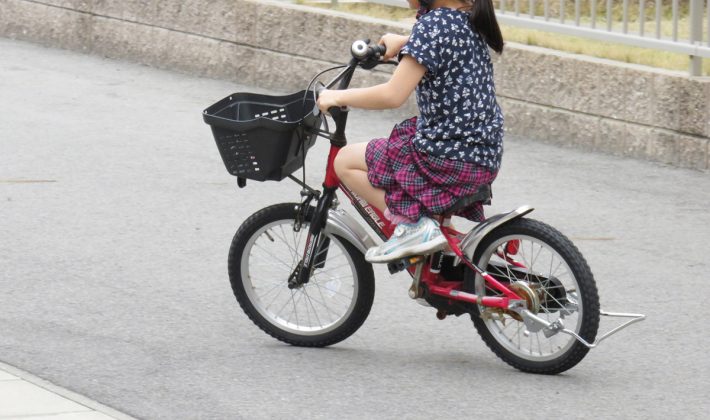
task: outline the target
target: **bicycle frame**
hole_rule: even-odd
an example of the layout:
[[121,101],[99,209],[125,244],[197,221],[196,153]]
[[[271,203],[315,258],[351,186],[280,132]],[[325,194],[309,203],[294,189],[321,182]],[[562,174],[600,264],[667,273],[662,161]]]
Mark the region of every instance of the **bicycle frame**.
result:
[[[459,264],[463,263],[485,281],[487,287],[502,293],[496,296],[481,296],[461,290],[465,279],[446,279],[439,272],[431,269],[434,256],[441,254],[409,257],[406,267],[413,279],[409,295],[416,300],[423,297],[423,285],[430,296],[436,296],[446,299],[449,303],[458,302],[496,308],[515,313],[522,319],[528,332],[542,331],[548,337],[561,332],[572,336],[589,348],[595,347],[604,339],[633,323],[644,319],[645,315],[601,312],[604,316],[632,318],[630,320],[598,338],[591,344],[574,332],[565,328],[560,319],[550,322],[539,317],[527,309],[527,302],[523,297],[476,265],[464,252],[473,255],[478,242],[491,229],[533,210],[526,206],[502,216],[494,223],[481,224],[482,230],[460,240],[460,234],[450,226],[451,215],[441,215],[436,218],[447,241]],[[329,210],[333,208],[336,192],[339,188],[349,199],[359,214],[382,240],[387,240],[393,233],[395,228],[379,209],[372,206],[339,180],[334,168],[334,161],[340,151],[347,143],[345,132],[348,110],[336,108],[329,110],[336,124],[335,133],[318,133],[330,139],[331,145],[328,156],[322,194],[318,194],[304,183],[298,182],[310,191],[299,209],[307,211],[313,197],[318,196],[315,213],[312,217],[302,261],[288,280],[290,289],[308,282],[314,268],[322,265],[330,243],[324,238],[324,229],[327,223]],[[355,55],[356,43],[353,47],[353,59],[346,68],[326,86],[330,88],[340,81],[339,89],[347,89],[355,69],[363,63]],[[503,251],[496,251],[506,263],[524,270],[528,267],[510,256],[517,254],[517,244],[511,240]],[[448,315],[448,311],[440,309],[436,316],[442,319]],[[366,44],[356,48],[363,51],[367,48]],[[370,63],[370,68],[378,65]]]
[[[382,240],[386,240],[392,235],[395,226],[386,218],[380,210],[372,206],[339,180],[334,168],[334,160],[344,145],[331,143],[323,186],[323,191],[318,200],[315,214],[310,227],[303,256],[302,272],[300,273],[300,280],[306,283],[317,256],[328,251],[320,248],[323,228],[327,219],[327,210],[331,208],[335,197],[335,191],[339,189],[346,195],[359,214]],[[440,274],[431,271],[431,256],[427,256],[407,269],[413,277],[416,286],[425,285],[430,293],[456,301],[506,309],[523,302],[521,297],[483,270],[479,268],[466,257],[460,247],[459,232],[450,227],[450,217],[440,216],[438,221],[451,249],[459,260],[484,278],[490,287],[502,293],[504,296],[480,296],[462,291],[463,279],[454,281],[444,279]],[[420,291],[417,289],[415,297],[420,297]]]
[[[437,217],[450,248],[460,261],[483,278],[488,288],[501,292],[503,296],[482,296],[462,291],[463,279],[447,280],[440,274],[431,270],[432,255],[414,257],[415,263],[407,268],[413,279],[410,298],[422,298],[420,286],[425,286],[430,295],[440,296],[452,302],[461,302],[502,309],[516,313],[521,316],[527,330],[534,332],[542,330],[547,337],[560,333],[568,334],[589,348],[595,348],[605,339],[634,323],[644,320],[646,315],[600,311],[601,316],[630,318],[630,320],[597,338],[593,343],[588,342],[574,332],[565,328],[560,320],[549,322],[537,316],[528,310],[524,299],[485,271],[475,265],[466,255],[462,249],[463,240],[459,239],[461,233],[450,227],[450,215]],[[328,217],[328,210],[332,207],[335,193],[339,189],[347,196],[356,210],[381,239],[386,240],[393,234],[395,226],[386,218],[380,210],[372,206],[339,180],[334,169],[334,160],[343,145],[331,145],[328,158],[323,188],[324,193],[320,195],[306,243],[303,267],[315,267],[314,261],[320,254],[327,252],[327,248],[315,251],[321,244],[321,236]],[[505,250],[501,256],[506,262],[519,268],[526,269],[525,265],[513,259]],[[311,269],[299,272],[301,281],[307,282],[310,275]],[[444,319],[448,313],[437,312],[437,318]],[[532,210],[528,207],[522,214]],[[515,254],[514,249],[509,254]]]

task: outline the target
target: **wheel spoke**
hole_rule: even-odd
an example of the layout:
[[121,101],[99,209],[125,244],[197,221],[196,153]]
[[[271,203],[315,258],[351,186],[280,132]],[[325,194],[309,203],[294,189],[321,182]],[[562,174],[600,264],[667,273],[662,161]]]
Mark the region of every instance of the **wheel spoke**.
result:
[[[256,254],[251,255],[262,260],[261,264],[255,266],[254,268],[258,267],[262,267],[271,268],[274,266],[273,261],[269,261],[264,257],[260,255]],[[284,278],[288,278],[293,269],[293,267],[287,267],[288,269],[288,274],[284,276]],[[258,272],[260,270],[256,270],[250,269],[250,277],[254,277],[251,273],[252,271],[256,271]]]
[[543,288],[543,292],[556,303],[558,304],[560,308],[564,308],[564,305],[547,291],[547,289]]
[[332,322],[336,321],[339,317],[338,313],[334,311],[325,303],[326,301],[325,297],[323,295],[322,291],[320,287],[316,285],[316,288],[319,295],[320,295],[321,301],[316,300],[316,303],[318,303],[323,306],[326,311],[326,314],[335,315],[335,317]]
[[275,318],[279,318],[280,315],[283,310],[291,301],[293,297],[293,291],[292,289],[288,289],[291,295],[291,299],[289,299],[287,298],[285,303],[283,305],[274,315]]
[[288,248],[291,254],[294,261],[297,260],[298,255],[298,251],[295,247],[295,241],[293,247],[289,244],[286,238],[286,235],[283,228],[283,225],[279,225],[279,229],[281,230],[281,235],[277,235],[283,242]]
[[[283,292],[284,288],[280,288],[278,293],[277,294],[272,300],[270,304],[265,307],[265,311],[268,311],[272,304],[274,304],[278,298],[281,294],[282,290]],[[287,288],[286,287],[285,290],[290,290]],[[280,312],[283,308],[278,312],[279,314]]]
[[520,351],[521,347],[521,343],[520,332],[522,328],[522,324],[520,325],[519,325],[517,329],[515,334],[517,334],[517,342],[518,342],[517,346]]
[[[347,278],[353,278],[352,274],[345,274],[345,275],[334,277],[326,276],[326,280],[328,281],[339,280]],[[320,278],[316,278],[316,276],[318,276],[322,274],[321,272],[317,272],[317,273],[314,272],[312,279],[314,279],[318,281],[324,281],[324,279]]]
[[[530,271],[532,271],[536,261],[537,261],[537,259],[542,252],[543,248],[541,245],[538,250],[537,255],[534,255],[531,264]],[[532,241],[531,244],[532,246]]]
[[[265,293],[258,295],[259,299],[263,301],[264,300],[263,298],[265,297],[279,286],[285,286],[285,284],[281,283],[274,283],[270,289],[268,289]],[[256,287],[254,287],[255,293],[256,291]]]
[[[532,268],[531,264],[529,264],[525,255],[524,247],[521,243],[520,250],[520,255],[526,268],[525,273],[524,280],[529,283],[530,282],[529,278],[529,274],[532,269]],[[532,241],[531,243],[531,253],[532,251]]]
[[330,269],[320,271],[321,274],[329,272],[342,267],[349,266],[350,264],[351,263],[347,262],[343,264],[338,266],[329,268]]
[[539,336],[539,332],[538,331],[535,335],[536,339],[537,339],[538,349],[538,353],[541,355],[543,355],[542,351],[542,347]]
[[[550,274],[550,276],[556,276],[557,270],[562,266],[563,262],[562,259],[557,266],[555,268]],[[552,257],[553,261],[554,261],[554,256]]]
[[294,315],[296,319],[296,324],[300,326],[300,323],[298,319],[298,315],[297,304],[301,299],[303,295],[299,293],[298,302],[294,299],[294,295],[296,292],[295,293],[293,289],[291,289],[291,297],[290,302],[291,302],[293,306],[293,310],[289,316],[290,317],[286,318],[286,322],[289,322],[291,318],[291,315]]
[[[288,266],[290,265],[279,258],[275,257],[276,256],[271,255],[271,259],[272,258],[278,262],[279,262],[291,270],[295,267],[292,266]],[[263,247],[260,245],[256,243],[253,245],[261,249],[268,254],[269,254],[268,250],[267,250]],[[265,256],[264,259],[266,259]]]
[[[331,246],[329,244],[329,246],[324,248],[316,253],[315,257],[313,258],[316,258],[324,253],[329,251]],[[341,253],[331,257],[334,259],[340,256],[345,256]]]
[[[335,295],[341,296],[347,300],[350,301],[352,298],[352,296],[348,296],[340,292],[330,289],[326,288],[328,291],[329,292],[334,294]],[[314,284],[318,287],[320,287],[320,285],[316,284]]]
[[506,262],[506,266],[507,276],[510,283],[511,283],[517,280],[517,278],[513,273],[511,270],[511,266],[510,264]]
[[326,299],[325,298],[322,294],[322,292],[319,287],[317,287],[319,292],[321,295],[322,302],[316,299],[313,299],[314,302],[318,303],[323,306],[326,310],[328,312],[336,316],[336,320],[343,315],[333,310],[325,304]]
[[520,325],[518,324],[520,323],[512,318],[507,319],[514,322],[507,322],[503,324],[504,326],[505,327],[501,329],[501,332],[503,332],[511,326],[516,325]]
[[[316,310],[314,306],[308,293],[308,291],[306,287],[302,287],[302,292],[305,296],[307,301],[310,305],[317,323],[322,328],[323,328],[323,324],[321,322],[319,318]],[[309,316],[309,325],[312,325],[311,321]],[[308,314],[308,305],[306,305],[306,310]]]
[[308,235],[302,235],[301,232],[308,226],[304,224],[299,231],[300,232],[297,232],[292,229],[293,234],[294,238],[294,242],[296,243],[296,247],[295,245],[296,250],[301,250],[301,240],[303,237]]

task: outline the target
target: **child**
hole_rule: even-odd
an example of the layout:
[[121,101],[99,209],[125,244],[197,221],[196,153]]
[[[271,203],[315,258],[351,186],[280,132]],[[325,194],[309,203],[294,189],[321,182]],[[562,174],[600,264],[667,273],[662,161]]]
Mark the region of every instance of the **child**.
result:
[[[369,249],[365,259],[370,262],[386,262],[417,254],[426,254],[445,248],[447,243],[436,222],[430,216],[445,213],[460,198],[474,193],[480,185],[493,182],[501,164],[503,128],[503,117],[496,101],[492,66],[487,45],[498,53],[502,53],[503,43],[491,0],[408,0],[411,7],[420,9],[410,37],[388,34],[379,41],[386,47],[385,60],[400,55],[400,62],[388,83],[368,88],[324,91],[319,97],[318,106],[324,113],[332,106],[347,106],[369,109],[387,109],[400,107],[415,89],[420,115],[396,125],[389,139],[376,139],[368,143],[352,144],[343,148],[335,160],[335,170],[341,181],[372,205],[380,209],[391,222],[397,225],[391,238],[380,246]],[[482,204],[478,203],[459,212],[460,216],[476,221],[483,220]]]

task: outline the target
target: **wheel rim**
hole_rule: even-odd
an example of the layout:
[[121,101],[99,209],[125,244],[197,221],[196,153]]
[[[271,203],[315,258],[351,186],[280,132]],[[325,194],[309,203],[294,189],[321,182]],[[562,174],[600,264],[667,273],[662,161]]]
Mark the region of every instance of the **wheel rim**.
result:
[[[478,263],[487,267],[487,271],[494,276],[512,282],[521,282],[530,287],[537,293],[543,303],[537,315],[550,323],[561,318],[566,328],[579,333],[583,316],[578,282],[566,261],[553,248],[536,238],[520,235],[512,235],[498,239],[487,248]],[[483,321],[495,340],[516,356],[532,361],[540,362],[554,359],[566,352],[575,344],[575,340],[571,335],[559,333],[548,338],[544,334],[542,330],[525,335],[526,329],[524,323],[516,319],[508,313],[498,312],[479,305]],[[476,275],[476,291],[477,295],[498,296],[502,294],[486,285],[482,277]],[[501,254],[507,249],[516,249],[517,254],[509,256],[526,266],[527,270],[515,270]],[[520,241],[517,247],[506,246],[512,241]]]
[[354,309],[358,294],[358,280],[354,262],[342,243],[335,237],[328,235],[330,242],[324,267],[315,269],[308,283],[296,289],[288,289],[287,280],[301,259],[309,225],[305,222],[298,233],[293,231],[294,221],[289,219],[272,222],[262,227],[249,239],[242,256],[241,277],[245,291],[252,305],[265,320],[283,330],[300,335],[313,335],[324,334],[337,328],[347,320]]

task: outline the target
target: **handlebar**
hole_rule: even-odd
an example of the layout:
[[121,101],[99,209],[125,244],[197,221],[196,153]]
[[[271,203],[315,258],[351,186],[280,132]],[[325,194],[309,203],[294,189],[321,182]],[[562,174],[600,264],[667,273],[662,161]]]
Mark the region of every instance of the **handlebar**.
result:
[[[369,45],[370,41],[366,39],[353,42],[351,49],[352,58],[348,65],[330,82],[326,86],[319,82],[314,86],[313,91],[314,97],[316,101],[323,90],[330,89],[338,83],[337,89],[347,89],[354,73],[358,67],[368,70],[382,64],[389,64],[396,65],[397,63],[393,61],[380,61],[386,51],[385,45]],[[331,137],[331,141],[335,144],[342,144],[346,143],[344,131],[347,120],[348,107],[330,107],[328,112],[334,120],[336,124],[336,130]],[[319,109],[315,106],[314,113],[318,113]]]
[[358,67],[368,70],[382,64],[398,65],[393,61],[382,61],[380,60],[384,55],[387,48],[383,45],[369,45],[370,40],[356,40],[351,46],[351,51],[352,59],[342,72],[326,85],[317,85],[314,89],[315,98],[316,100],[322,91],[326,89],[331,89],[336,83],[340,82],[338,89],[347,89],[355,69]]
[[370,40],[358,40],[353,43],[351,47],[351,53],[354,58],[361,61],[377,60],[378,62],[380,57],[384,56],[387,48],[383,45],[376,45],[372,46],[368,45]]

